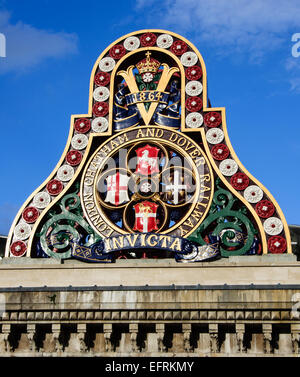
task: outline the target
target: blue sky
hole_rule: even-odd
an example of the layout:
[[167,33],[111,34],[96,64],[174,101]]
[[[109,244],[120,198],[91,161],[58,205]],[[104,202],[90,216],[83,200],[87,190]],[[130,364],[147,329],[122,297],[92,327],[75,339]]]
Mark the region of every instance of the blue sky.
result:
[[11,223],[19,208],[33,191],[48,177],[62,154],[67,139],[71,114],[87,113],[88,107],[88,94],[90,73],[96,59],[107,46],[122,35],[141,29],[152,28],[171,30],[187,38],[199,48],[207,67],[209,96],[213,106],[226,106],[227,123],[230,139],[241,162],[273,195],[281,207],[289,224],[300,224],[299,176],[300,132],[300,58],[292,57],[292,35],[300,32],[300,0],[232,0],[160,0],[112,1],[0,0],[0,32],[6,36],[6,58],[0,57],[0,116],[1,140],[0,234],[7,234]]

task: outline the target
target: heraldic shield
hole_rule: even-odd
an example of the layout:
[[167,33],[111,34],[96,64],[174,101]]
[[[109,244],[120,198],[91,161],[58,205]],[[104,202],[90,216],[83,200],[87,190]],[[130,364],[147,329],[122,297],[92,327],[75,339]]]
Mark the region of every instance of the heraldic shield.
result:
[[110,263],[119,258],[173,258],[178,262],[208,261],[233,255],[259,255],[271,253],[292,253],[288,226],[280,207],[268,190],[249,173],[239,160],[232,147],[227,132],[225,108],[211,106],[207,93],[206,69],[202,56],[192,43],[175,33],[161,30],[142,30],[121,37],[104,50],[97,60],[91,73],[88,114],[71,116],[71,127],[65,150],[56,167],[46,180],[30,196],[19,211],[11,227],[5,257],[55,258],[60,260],[74,258],[89,262]]

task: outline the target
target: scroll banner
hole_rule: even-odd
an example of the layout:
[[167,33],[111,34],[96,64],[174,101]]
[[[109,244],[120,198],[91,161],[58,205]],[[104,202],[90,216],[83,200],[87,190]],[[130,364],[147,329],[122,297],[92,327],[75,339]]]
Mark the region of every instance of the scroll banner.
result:
[[164,234],[141,233],[137,234],[133,234],[113,236],[99,241],[88,247],[79,245],[74,239],[73,242],[72,256],[77,259],[87,262],[110,263],[114,260],[114,253],[118,251],[144,249],[151,249],[168,251],[173,252],[176,261],[185,263],[192,262],[200,262],[213,259],[219,256],[219,244],[218,242],[205,245],[200,245],[196,243],[180,237],[164,235]]

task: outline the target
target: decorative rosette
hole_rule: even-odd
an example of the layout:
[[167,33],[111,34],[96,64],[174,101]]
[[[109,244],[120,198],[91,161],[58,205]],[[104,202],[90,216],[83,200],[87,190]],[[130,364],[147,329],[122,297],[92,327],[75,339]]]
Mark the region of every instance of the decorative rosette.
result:
[[94,90],[93,95],[94,100],[99,102],[104,101],[106,101],[109,97],[110,93],[108,88],[103,86],[99,86]]
[[51,201],[51,197],[50,196],[46,191],[43,191],[36,194],[33,199],[33,205],[38,208],[40,209],[44,209],[45,208],[49,205]]
[[206,126],[211,128],[219,126],[221,124],[222,120],[221,114],[218,112],[209,112],[204,115],[204,123]]
[[201,78],[202,76],[202,70],[200,66],[193,66],[189,67],[185,70],[186,78],[189,80],[197,80]]
[[37,219],[39,215],[39,212],[37,208],[32,206],[30,206],[25,209],[22,214],[23,219],[28,223],[34,223]]
[[235,174],[237,172],[238,168],[238,164],[232,159],[225,159],[220,163],[219,168],[222,174],[226,176],[231,176]]
[[203,88],[202,84],[198,81],[192,81],[188,82],[185,89],[187,95],[188,94],[190,96],[197,96],[201,94],[203,89]]
[[180,56],[184,54],[187,50],[188,48],[187,44],[183,41],[179,40],[175,41],[174,41],[170,49],[175,55]]
[[263,192],[261,188],[256,185],[251,185],[246,188],[244,192],[244,198],[250,203],[256,203],[260,201],[263,197]]
[[99,86],[107,86],[110,81],[110,74],[106,72],[99,72],[95,75],[95,79],[94,80],[96,85]]
[[14,230],[14,235],[17,240],[26,240],[29,236],[31,232],[31,228],[30,225],[24,222],[24,223],[22,222],[17,225]]
[[93,131],[98,133],[105,132],[108,128],[108,120],[106,118],[102,117],[96,117],[98,118],[94,118],[94,120],[92,122],[92,129]]
[[171,35],[167,34],[162,34],[157,38],[157,42],[156,43],[158,47],[167,49],[168,48],[173,44],[173,37]]
[[67,181],[71,180],[74,174],[74,169],[72,166],[68,165],[63,165],[58,169],[57,174],[58,178],[62,181]]
[[140,44],[140,42],[139,38],[135,37],[136,36],[132,36],[127,38],[126,38],[123,44],[126,50],[131,51],[135,50],[135,49],[139,48]]
[[186,101],[186,107],[188,111],[192,112],[196,112],[202,109],[203,103],[201,98],[197,97],[188,97]]
[[222,130],[217,128],[213,128],[215,129],[209,129],[206,133],[206,137],[207,141],[211,144],[218,144],[222,142],[224,138],[224,134]]
[[224,144],[217,144],[211,149],[211,153],[214,159],[219,161],[224,160],[228,157],[230,152],[229,151],[228,147]]
[[82,134],[77,134],[75,135],[74,135],[71,141],[71,144],[73,148],[77,150],[81,150],[85,148],[87,146],[88,142],[88,137],[86,135]]
[[126,50],[123,45],[119,45],[121,44],[113,46],[109,51],[109,54],[111,58],[115,59],[119,59],[123,57],[125,55],[126,51]]
[[72,150],[67,153],[66,158],[67,163],[72,166],[76,166],[81,162],[82,158],[82,153],[77,150]]
[[25,243],[21,241],[16,241],[11,244],[10,249],[11,254],[15,257],[20,257],[24,255],[26,253],[27,247]]
[[287,243],[285,239],[283,237],[279,236],[273,236],[269,238],[268,243],[268,249],[270,253],[277,254],[281,254],[285,252],[287,247]]
[[258,215],[263,218],[267,218],[271,217],[274,213],[275,212],[275,208],[271,201],[265,200],[259,201],[256,205],[255,209]]
[[196,128],[200,127],[203,123],[203,118],[201,114],[196,112],[191,112],[193,113],[188,114],[186,118],[186,126],[190,128]]
[[92,110],[94,115],[98,117],[105,117],[103,116],[107,115],[109,108],[108,103],[104,102],[98,102],[93,105],[93,110]]
[[115,66],[115,60],[113,58],[109,57],[104,57],[99,63],[99,68],[101,71],[108,72],[112,71]]
[[232,176],[230,182],[234,189],[241,191],[246,189],[249,185],[249,179],[247,175],[241,172],[238,172]]
[[283,224],[282,222],[279,218],[275,217],[271,217],[267,219],[266,219],[263,225],[264,227],[265,232],[269,235],[273,236],[277,235],[281,233],[283,229]]
[[79,133],[85,133],[89,131],[91,127],[91,124],[89,119],[85,118],[80,118],[82,119],[76,119],[74,126],[75,130]]
[[195,65],[197,63],[198,59],[198,57],[194,52],[188,51],[183,54],[180,59],[182,64],[186,67],[190,67]]
[[155,34],[150,32],[143,34],[140,38],[141,45],[144,47],[148,47],[156,45],[155,44],[157,39]]
[[62,182],[56,179],[52,179],[54,180],[49,181],[46,187],[50,195],[55,196],[59,194],[63,189],[63,187],[64,187]]

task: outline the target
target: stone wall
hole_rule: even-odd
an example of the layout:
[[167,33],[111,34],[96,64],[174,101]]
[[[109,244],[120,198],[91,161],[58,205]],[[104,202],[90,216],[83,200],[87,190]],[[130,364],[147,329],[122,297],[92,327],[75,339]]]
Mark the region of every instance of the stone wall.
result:
[[[286,258],[278,257],[257,259],[248,257],[190,265],[180,265],[172,261],[121,261],[109,266],[74,263],[57,264],[49,261],[41,265],[41,261],[25,260],[14,258],[0,263],[0,355],[5,356],[238,356],[299,356],[300,346],[300,321],[297,309],[300,296],[300,274],[299,265],[292,255]],[[66,283],[61,285],[64,278]]]

